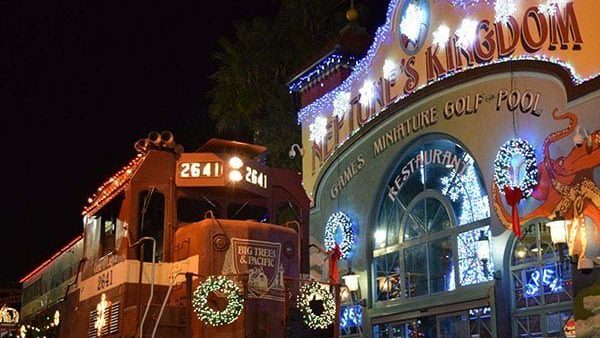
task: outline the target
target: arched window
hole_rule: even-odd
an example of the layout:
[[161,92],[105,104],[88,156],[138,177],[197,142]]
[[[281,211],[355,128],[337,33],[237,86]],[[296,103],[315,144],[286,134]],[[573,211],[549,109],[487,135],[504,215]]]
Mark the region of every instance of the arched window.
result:
[[374,235],[373,264],[376,300],[404,299],[453,290],[464,286],[492,280],[493,263],[490,259],[484,263],[477,257],[477,239],[490,238],[489,229],[490,208],[485,186],[474,160],[466,150],[454,141],[428,136],[406,149],[391,177],[384,188],[382,200],[377,217]]
[[573,314],[571,265],[565,258],[568,254],[568,248],[560,248],[552,243],[549,228],[545,226],[546,221],[534,221],[523,226],[523,237],[515,240],[511,253],[511,282],[513,313],[513,337],[546,337],[563,332],[563,327],[566,322]]

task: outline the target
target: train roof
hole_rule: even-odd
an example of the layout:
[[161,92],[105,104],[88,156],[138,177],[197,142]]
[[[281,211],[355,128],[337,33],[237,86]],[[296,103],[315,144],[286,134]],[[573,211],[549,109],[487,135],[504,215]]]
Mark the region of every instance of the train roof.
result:
[[82,215],[88,215],[92,214],[102,207],[107,202],[111,200],[116,195],[122,191],[144,161],[146,159],[148,152],[143,153],[138,153],[137,156],[119,171],[101,185],[97,190],[97,192],[88,199],[88,203],[83,210]]
[[64,253],[66,252],[76,245],[79,241],[83,240],[83,234],[79,235],[58,251],[47,260],[38,266],[19,281],[20,283],[24,283],[28,281],[49,266]]

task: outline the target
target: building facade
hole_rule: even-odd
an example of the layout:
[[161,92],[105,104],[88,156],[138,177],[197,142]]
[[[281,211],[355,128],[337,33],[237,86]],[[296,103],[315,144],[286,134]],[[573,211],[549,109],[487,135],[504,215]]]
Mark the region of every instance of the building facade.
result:
[[[600,252],[600,84],[598,80],[600,45],[594,37],[600,26],[592,14],[598,4],[593,1],[501,1],[391,0],[384,25],[376,32],[372,44],[362,57],[349,65],[343,55],[306,70],[289,84],[293,95],[312,99],[302,101],[297,117],[303,131],[303,184],[311,200],[311,243],[327,248],[332,241],[352,247],[342,262],[341,274],[358,274],[359,286],[341,312],[346,317],[349,309],[359,316],[342,326],[342,334],[370,337],[464,337],[593,336],[600,324],[597,302],[600,294],[598,267]],[[567,219],[566,244],[554,243],[548,222],[558,217]],[[329,80],[347,66],[353,71],[332,86]],[[311,266],[314,277],[327,276],[316,257]],[[351,225],[337,221],[332,215],[342,212],[350,218]],[[313,99],[322,82],[328,85],[328,92]],[[518,188],[522,195],[515,198],[509,190]]]

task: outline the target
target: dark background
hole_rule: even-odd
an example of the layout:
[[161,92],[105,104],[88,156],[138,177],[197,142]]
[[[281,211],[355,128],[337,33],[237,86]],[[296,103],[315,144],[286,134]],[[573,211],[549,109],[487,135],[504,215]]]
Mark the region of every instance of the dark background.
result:
[[[0,136],[2,140],[1,170],[2,188],[0,214],[0,281],[17,281],[82,232],[81,213],[83,205],[96,188],[134,156],[133,143],[153,130],[171,130],[187,150],[193,149],[216,134],[207,113],[206,91],[211,88],[208,77],[218,67],[211,56],[221,35],[232,37],[234,22],[259,16],[270,17],[277,12],[278,0],[180,1],[14,1],[0,3]],[[370,17],[368,30],[372,32],[383,22],[388,1],[384,0],[363,0],[363,4],[369,6]],[[220,135],[233,139],[237,135]]]

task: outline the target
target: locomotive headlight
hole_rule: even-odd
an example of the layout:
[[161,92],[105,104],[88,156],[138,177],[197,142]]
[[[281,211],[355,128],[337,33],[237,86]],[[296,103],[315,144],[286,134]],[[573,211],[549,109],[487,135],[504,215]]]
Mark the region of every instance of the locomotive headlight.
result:
[[241,172],[238,170],[231,170],[229,174],[229,180],[233,182],[237,182],[241,181],[243,177],[242,176]]
[[229,159],[229,166],[233,169],[240,169],[243,165],[244,164],[242,160],[239,157],[235,156],[234,156]]

